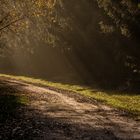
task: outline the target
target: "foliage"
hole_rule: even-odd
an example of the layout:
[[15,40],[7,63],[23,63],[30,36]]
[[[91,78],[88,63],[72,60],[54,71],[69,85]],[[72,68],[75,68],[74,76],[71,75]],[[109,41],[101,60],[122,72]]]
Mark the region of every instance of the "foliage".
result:
[[[11,50],[11,56],[15,52],[19,53],[18,58],[21,52],[23,57],[29,58],[29,60],[35,60],[41,57],[40,53],[42,53],[42,58],[46,56],[42,52],[47,52],[49,47],[53,47],[56,53],[62,53],[61,56],[65,57],[79,75],[87,82],[93,80],[101,86],[109,87],[132,88],[138,88],[140,79],[140,70],[139,39],[140,23],[139,5],[136,1],[128,0],[86,0],[76,0],[78,1],[71,0],[67,1],[63,0],[23,0],[25,1],[17,0],[14,1],[10,0],[2,0],[0,3],[0,19],[2,19],[0,24],[1,28],[6,27],[0,31],[2,35],[1,34],[0,44],[7,46],[4,48],[11,48],[6,50]],[[33,65],[33,61],[29,61],[29,65]],[[106,80],[111,81],[107,84]]]

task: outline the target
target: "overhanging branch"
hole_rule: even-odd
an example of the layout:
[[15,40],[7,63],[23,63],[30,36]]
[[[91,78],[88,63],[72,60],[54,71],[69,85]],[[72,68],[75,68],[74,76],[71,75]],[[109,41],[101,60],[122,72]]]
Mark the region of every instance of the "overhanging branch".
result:
[[22,16],[22,18],[15,20],[0,28],[0,32],[1,31],[6,28],[21,20],[24,18]]

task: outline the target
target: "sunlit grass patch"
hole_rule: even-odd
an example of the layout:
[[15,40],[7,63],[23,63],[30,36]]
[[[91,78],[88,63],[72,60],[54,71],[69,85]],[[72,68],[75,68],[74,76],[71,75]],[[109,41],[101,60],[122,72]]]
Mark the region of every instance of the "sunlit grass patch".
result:
[[21,97],[8,93],[4,94],[1,94],[0,97],[0,123],[4,122],[9,119],[15,117],[18,113],[18,108],[20,108],[22,106],[26,105],[28,103],[28,99],[25,97],[19,96]]
[[27,105],[29,102],[28,98],[24,96],[20,96],[22,97],[19,97],[17,101],[18,103],[23,105]]
[[124,93],[117,91],[102,91],[96,90],[86,86],[75,85],[63,84],[59,83],[51,82],[45,80],[32,78],[23,76],[16,76],[0,74],[0,76],[3,76],[8,78],[12,78],[17,80],[21,80],[26,82],[43,86],[47,86],[54,87],[59,89],[63,89],[73,91],[78,94],[81,94],[105,103],[106,104],[116,108],[122,109],[136,115],[140,116],[140,94],[131,93]]
[[87,91],[88,92],[83,92],[84,95],[90,96],[90,97],[100,101],[104,101],[103,102],[114,107],[128,111],[131,113],[138,115],[140,115],[140,95],[130,95],[125,93],[123,94],[124,93],[121,94],[114,91],[115,92],[98,92],[94,93]]

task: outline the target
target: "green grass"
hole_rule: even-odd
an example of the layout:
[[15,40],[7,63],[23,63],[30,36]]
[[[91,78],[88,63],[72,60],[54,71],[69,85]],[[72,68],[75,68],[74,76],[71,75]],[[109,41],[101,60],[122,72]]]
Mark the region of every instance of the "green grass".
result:
[[0,123],[2,123],[10,119],[11,118],[17,117],[16,116],[18,113],[18,108],[20,108],[22,106],[27,104],[27,102],[28,102],[26,97],[20,97],[13,94],[8,93],[0,95]]
[[63,84],[59,83],[51,82],[44,80],[32,78],[27,77],[23,76],[17,76],[1,74],[0,75],[1,76],[9,78],[12,78],[17,80],[21,80],[27,82],[35,84],[38,84],[42,86],[48,86],[57,88],[61,89],[70,90],[76,92],[77,94],[81,94],[85,96],[96,99],[96,100],[104,102],[104,103],[113,107],[121,109],[129,112],[135,115],[136,115],[140,116],[140,96],[139,94],[131,93],[124,93],[116,91],[98,91],[100,90],[95,91],[95,90],[89,87],[85,86],[75,85]]
[[0,123],[4,123],[4,122],[13,118],[17,116],[18,113],[19,115],[18,109],[22,106],[24,106],[28,104],[28,99],[27,97],[22,95],[21,92],[21,91],[16,90],[16,88],[5,83],[6,84],[0,84]]

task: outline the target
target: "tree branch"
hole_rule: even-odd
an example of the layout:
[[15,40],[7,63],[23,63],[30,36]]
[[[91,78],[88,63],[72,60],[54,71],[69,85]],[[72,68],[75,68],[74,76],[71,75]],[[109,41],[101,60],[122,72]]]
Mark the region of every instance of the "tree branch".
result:
[[7,13],[0,21],[1,24],[10,14],[11,13]]
[[23,19],[23,16],[22,18],[15,20],[0,28],[0,32],[1,31],[6,28],[19,21]]

